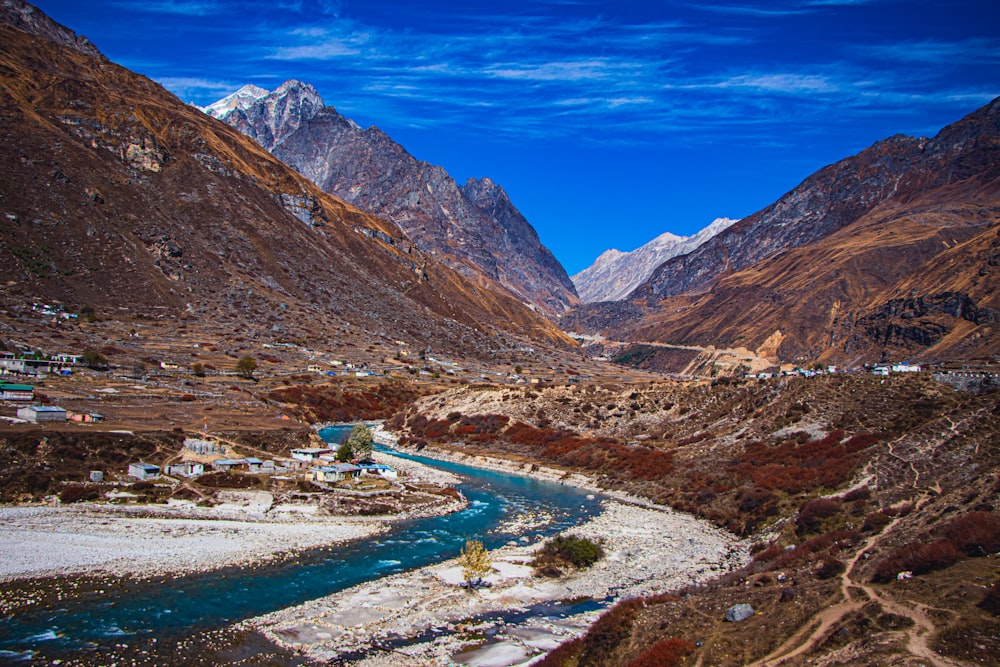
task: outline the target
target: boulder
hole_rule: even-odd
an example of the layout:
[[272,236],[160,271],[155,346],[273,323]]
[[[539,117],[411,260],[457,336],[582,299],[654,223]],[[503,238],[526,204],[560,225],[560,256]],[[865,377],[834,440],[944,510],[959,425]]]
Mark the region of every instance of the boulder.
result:
[[728,622],[739,622],[747,619],[754,615],[755,611],[751,605],[746,603],[739,603],[729,608],[725,613],[725,620]]

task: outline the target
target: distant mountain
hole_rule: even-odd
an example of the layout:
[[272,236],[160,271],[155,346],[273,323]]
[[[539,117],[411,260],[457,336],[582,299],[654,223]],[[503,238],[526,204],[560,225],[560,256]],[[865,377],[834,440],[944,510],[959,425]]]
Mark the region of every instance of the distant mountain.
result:
[[326,105],[311,86],[291,80],[262,97],[256,88],[246,88],[204,110],[242,131],[323,189],[363,209],[395,223],[422,249],[484,287],[500,287],[550,315],[556,315],[579,302],[572,282],[550,251],[541,244],[537,234],[500,186],[487,179],[471,179],[460,187],[444,169],[418,160],[376,127],[364,129]]
[[234,93],[204,108],[202,110],[216,118],[221,118],[232,112],[237,110],[244,111],[260,98],[264,97],[268,94],[268,90],[252,85],[246,85]]
[[[348,346],[390,338],[467,357],[490,357],[528,342],[569,346],[571,342],[544,318],[511,297],[479,288],[413,245],[396,225],[360,210],[324,192],[241,133],[177,99],[160,86],[97,55],[69,31],[23,3],[5,0],[0,18],[0,216],[0,263],[4,268],[0,313],[14,318],[34,301],[65,304],[70,310],[91,306],[103,319],[156,318],[209,327],[222,337],[301,341],[334,338]],[[234,110],[244,105],[247,95],[230,102]]]
[[587,303],[605,301],[616,301],[624,298],[648,278],[659,265],[676,256],[689,253],[737,221],[729,218],[719,218],[692,236],[680,236],[667,232],[632,252],[623,252],[613,249],[608,250],[601,254],[591,266],[571,277],[581,300]]
[[563,329],[586,333],[602,333],[613,339],[724,347],[745,347],[777,360],[808,364],[816,360],[851,364],[889,359],[937,360],[985,358],[1000,354],[1000,171],[1000,97],[928,139],[895,136],[817,172],[777,202],[735,224],[689,254],[669,259],[623,301],[585,305],[561,318]]

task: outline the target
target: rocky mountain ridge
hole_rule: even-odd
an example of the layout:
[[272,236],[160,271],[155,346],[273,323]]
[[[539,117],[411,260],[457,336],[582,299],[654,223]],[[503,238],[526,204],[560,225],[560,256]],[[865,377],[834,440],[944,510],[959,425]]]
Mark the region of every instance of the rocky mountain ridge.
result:
[[222,112],[216,106],[211,113],[254,139],[327,192],[398,225],[422,251],[431,254],[483,287],[500,287],[547,314],[556,315],[579,302],[573,284],[551,252],[541,244],[537,234],[500,186],[487,179],[471,179],[460,187],[443,168],[418,160],[376,126],[364,129],[326,105],[311,86],[291,80],[279,88],[245,106]]
[[565,346],[571,342],[544,319],[507,295],[481,289],[417,248],[398,227],[325,193],[244,135],[177,99],[152,81],[49,35],[68,32],[34,9],[32,33],[23,31],[23,24],[0,24],[0,136],[0,209],[5,217],[0,230],[0,255],[8,274],[0,298],[8,322],[36,301],[65,304],[71,311],[89,307],[104,319],[161,318],[230,329],[233,339],[304,341],[337,338],[352,346],[385,336],[463,356],[484,357],[530,344]]
[[773,204],[745,218],[693,252],[673,259],[660,267],[642,288],[642,294],[660,298],[705,289],[721,273],[737,271],[785,250],[798,247],[821,239],[857,220],[886,200],[904,201],[925,191],[974,176],[990,179],[1000,170],[1000,165],[990,161],[995,124],[988,105],[981,110],[943,129],[932,139],[896,135],[880,141],[857,154],[821,169]]
[[611,339],[748,349],[779,362],[856,364],[896,359],[957,360],[1000,354],[995,312],[1000,312],[995,253],[1000,216],[997,198],[1000,179],[1000,100],[995,100],[926,140],[896,136],[820,171],[776,203],[739,222],[693,252],[667,261],[623,302],[585,305],[562,319],[562,328],[583,333],[602,333]]
[[626,252],[610,249],[601,254],[591,266],[571,277],[581,299],[584,303],[621,300],[649,278],[658,266],[671,258],[691,252],[738,221],[730,218],[718,218],[692,236],[680,236],[667,232],[633,251]]

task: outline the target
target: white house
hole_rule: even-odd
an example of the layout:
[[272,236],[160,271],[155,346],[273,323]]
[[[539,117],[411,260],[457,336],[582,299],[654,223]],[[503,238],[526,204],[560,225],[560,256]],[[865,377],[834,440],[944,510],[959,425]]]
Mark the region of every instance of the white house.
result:
[[160,467],[158,466],[141,462],[129,464],[128,474],[141,480],[156,479],[160,477]]
[[321,455],[335,453],[334,451],[328,448],[302,448],[291,450],[291,455],[293,459],[310,462],[318,459]]
[[329,466],[323,466],[313,469],[314,481],[334,482],[349,478],[357,477],[360,473],[360,468],[354,465],[341,463]]
[[165,472],[167,475],[184,477],[196,477],[204,474],[204,464],[192,461],[185,461],[177,464],[170,464],[165,467]]
[[33,405],[24,407],[18,409],[17,414],[18,417],[34,423],[53,422],[65,422],[67,419],[67,413],[65,409],[54,406]]
[[911,364],[907,362],[900,362],[902,363],[893,364],[891,367],[892,372],[898,373],[909,372],[921,372],[921,366],[916,364]]

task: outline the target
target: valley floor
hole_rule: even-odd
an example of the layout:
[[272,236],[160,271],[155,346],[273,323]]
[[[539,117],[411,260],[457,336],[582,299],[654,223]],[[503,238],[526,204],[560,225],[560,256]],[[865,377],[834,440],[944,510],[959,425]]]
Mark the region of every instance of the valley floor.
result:
[[493,572],[485,578],[490,585],[472,593],[461,586],[462,570],[454,559],[436,565],[375,580],[329,596],[245,622],[245,626],[256,629],[283,646],[317,660],[374,667],[399,664],[417,665],[462,664],[491,665],[517,665],[583,633],[599,614],[592,606],[589,610],[564,609],[558,603],[586,600],[614,600],[669,591],[701,582],[745,564],[746,550],[730,535],[688,515],[607,500],[600,515],[573,530],[573,534],[604,541],[605,558],[592,567],[551,579],[535,576],[530,565],[539,546],[511,544],[493,552]]
[[[207,571],[227,566],[249,564],[296,551],[370,537],[383,531],[387,523],[407,517],[364,517],[320,516],[315,505],[271,505],[272,495],[262,491],[230,491],[229,502],[205,508],[188,501],[173,501],[164,505],[125,505],[99,504],[0,506],[0,581],[41,577],[84,574],[143,575]],[[377,457],[408,473],[411,478],[441,484],[453,484],[458,480],[450,474],[404,459],[381,454]],[[445,513],[462,507],[458,501],[429,509],[434,513]]]

